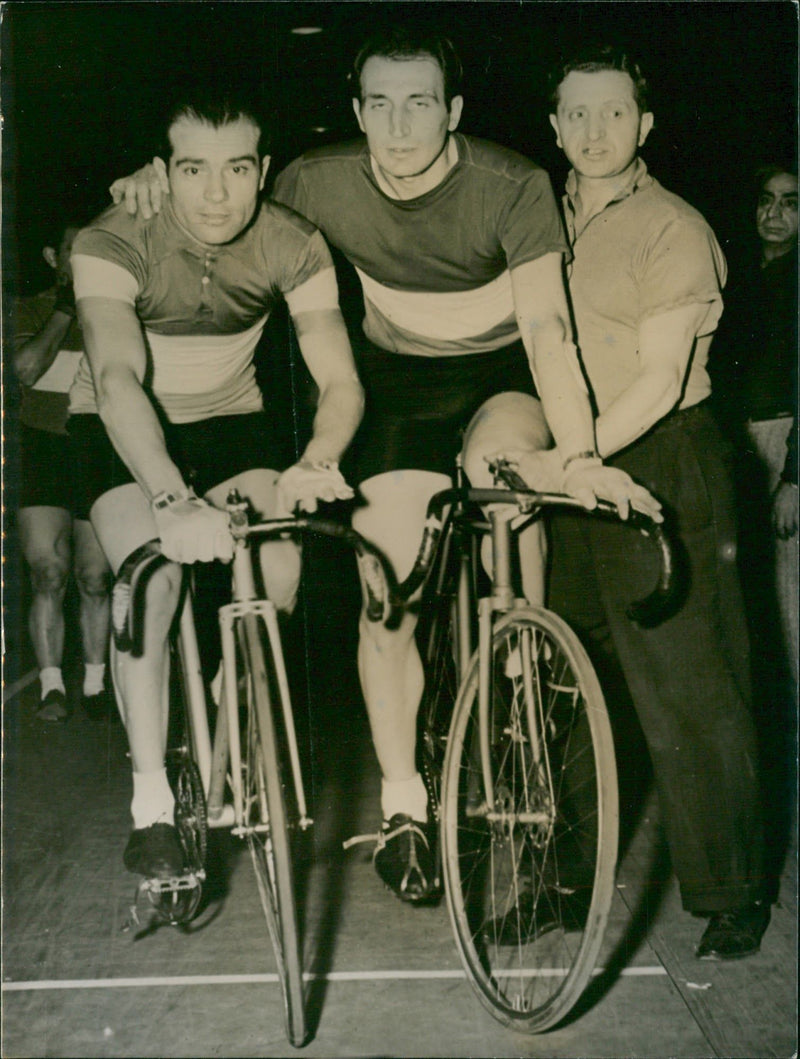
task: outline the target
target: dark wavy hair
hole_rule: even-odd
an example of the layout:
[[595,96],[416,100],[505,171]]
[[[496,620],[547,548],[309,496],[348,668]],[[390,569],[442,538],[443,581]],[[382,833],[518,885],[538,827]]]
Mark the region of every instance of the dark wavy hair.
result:
[[170,129],[182,118],[201,122],[217,129],[242,119],[250,121],[259,131],[257,150],[259,161],[269,154],[271,145],[271,131],[269,122],[258,101],[249,94],[228,87],[217,91],[213,86],[200,87],[194,86],[182,94],[175,95],[164,112],[161,128],[160,156],[168,161],[173,151],[169,136]]
[[628,73],[633,83],[634,97],[641,115],[648,110],[648,85],[639,65],[624,48],[610,44],[594,43],[586,46],[568,59],[562,61],[551,71],[548,79],[549,101],[553,111],[558,107],[560,86],[568,75],[572,72],[592,73],[610,70]]
[[785,174],[790,176],[797,180],[798,176],[797,170],[797,166],[790,162],[784,164],[776,161],[771,163],[760,166],[754,173],[754,182],[756,194],[760,195],[769,180],[778,175]]
[[454,96],[460,95],[463,75],[462,63],[452,42],[446,36],[409,27],[395,27],[388,30],[379,32],[370,37],[357,53],[348,77],[348,83],[354,96],[363,99],[361,88],[361,74],[364,66],[369,58],[376,56],[392,59],[409,59],[427,55],[440,66],[443,75],[445,103],[448,109]]

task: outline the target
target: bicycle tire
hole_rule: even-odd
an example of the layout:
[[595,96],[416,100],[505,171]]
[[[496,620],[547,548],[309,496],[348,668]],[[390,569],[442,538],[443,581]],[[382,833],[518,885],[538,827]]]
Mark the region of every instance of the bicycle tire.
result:
[[206,864],[208,828],[205,797],[199,770],[195,762],[186,754],[179,767],[175,788],[175,822],[188,864],[193,870],[204,869]]
[[442,828],[445,885],[452,928],[467,976],[482,1003],[498,1021],[521,1032],[540,1033],[561,1022],[578,1001],[594,969],[602,941],[613,895],[618,839],[618,795],[612,733],[598,679],[575,633],[556,615],[542,608],[526,607],[510,612],[498,621],[492,633],[486,735],[494,791],[493,806],[487,805],[480,747],[478,654],[473,655],[454,713],[443,774]]
[[[253,613],[241,618],[241,642],[246,667],[249,701],[244,774],[247,841],[255,873],[259,895],[273,946],[282,993],[286,1034],[292,1045],[300,1048],[307,1040],[301,946],[296,905],[294,876],[287,797],[289,787],[285,785],[284,774],[288,769],[286,759],[281,753],[274,720],[263,625]],[[256,830],[254,825],[268,823],[267,830]]]
[[417,632],[417,641],[422,659],[425,682],[418,717],[418,733],[417,748],[418,766],[427,790],[431,817],[438,823],[440,815],[441,779],[448,733],[459,688],[459,663],[456,631],[456,602],[459,569],[452,536],[443,543],[438,566],[429,579],[421,604],[421,614]]

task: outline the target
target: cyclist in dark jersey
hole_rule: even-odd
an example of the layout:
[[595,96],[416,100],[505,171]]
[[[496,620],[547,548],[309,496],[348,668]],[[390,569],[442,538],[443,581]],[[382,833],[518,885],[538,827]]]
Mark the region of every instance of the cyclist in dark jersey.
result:
[[[462,110],[459,60],[448,40],[399,31],[369,42],[356,57],[352,76],[354,112],[367,140],[313,151],[292,163],[277,179],[274,197],[309,218],[357,269],[364,290],[366,347],[360,367],[368,401],[356,477],[364,503],[355,510],[354,526],[383,550],[401,578],[409,571],[420,539],[428,498],[447,484],[456,454],[463,449],[465,467],[474,485],[487,484],[485,457],[503,450],[546,450],[556,443],[543,465],[542,487],[567,489],[592,506],[597,495],[657,512],[656,503],[625,474],[603,466],[596,454],[591,410],[571,336],[561,268],[568,249],[547,173],[519,154],[456,132]],[[404,900],[428,899],[431,861],[426,792],[415,763],[416,719],[424,679],[414,637],[415,617],[408,613],[398,629],[360,627],[359,670],[382,775],[382,831],[374,858],[379,875]],[[149,209],[158,206],[162,187],[156,169],[113,185],[112,194],[134,211],[138,194]],[[523,541],[525,594],[536,600],[543,595],[543,543],[535,527]]]

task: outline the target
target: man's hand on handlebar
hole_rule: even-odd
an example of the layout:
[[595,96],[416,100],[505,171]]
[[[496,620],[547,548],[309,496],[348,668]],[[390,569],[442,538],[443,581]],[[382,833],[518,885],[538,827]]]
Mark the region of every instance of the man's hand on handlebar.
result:
[[301,460],[281,474],[278,485],[280,501],[287,513],[292,513],[298,508],[302,511],[312,513],[316,511],[318,501],[330,502],[351,499],[354,493],[339,471],[337,463],[330,461],[313,462],[305,460]]
[[198,561],[209,562],[218,559],[228,563],[232,558],[234,546],[227,512],[218,509],[187,491],[168,496],[161,494],[153,499],[152,508],[163,554],[173,561],[190,564]]
[[160,213],[162,197],[169,194],[169,184],[166,166],[162,159],[156,156],[151,163],[146,165],[131,175],[115,180],[109,188],[114,203],[118,204],[124,200],[127,212],[133,216],[139,211],[145,219],[149,219],[155,213]]
[[556,449],[545,450],[506,450],[502,453],[493,454],[493,459],[501,455],[516,465],[521,476],[530,488],[541,492],[564,493],[575,498],[588,510],[594,509],[599,499],[608,500],[616,506],[621,518],[627,519],[631,506],[656,522],[664,521],[660,504],[647,489],[637,483],[624,471],[604,465],[595,459],[577,459],[564,466],[561,453]]

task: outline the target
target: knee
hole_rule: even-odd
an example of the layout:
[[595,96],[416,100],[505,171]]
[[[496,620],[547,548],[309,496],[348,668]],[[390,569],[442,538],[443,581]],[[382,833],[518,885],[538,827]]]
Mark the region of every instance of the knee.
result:
[[261,557],[262,571],[267,597],[274,605],[278,611],[291,614],[296,604],[301,570],[301,557],[299,549],[294,544],[281,544],[266,547]]
[[34,559],[30,562],[31,582],[34,593],[38,595],[63,595],[65,591],[68,577],[68,564],[56,556],[42,556]]
[[109,596],[111,585],[111,577],[110,570],[105,566],[83,564],[76,566],[75,575],[80,593],[83,597],[100,600]]
[[414,641],[417,619],[413,613],[407,611],[397,624],[388,626],[381,621],[370,621],[362,611],[359,628],[361,650],[370,656],[386,658],[406,653],[409,647]]
[[146,627],[158,629],[164,634],[175,613],[179,597],[182,577],[182,569],[176,564],[171,564],[162,568],[155,573],[147,587],[146,600]]
[[552,438],[539,401],[529,395],[514,392],[501,394],[487,401],[477,413],[466,432],[463,453],[464,469],[473,485],[482,486],[491,484],[491,476],[486,459],[500,452],[515,450],[532,451],[546,449],[552,446]]

